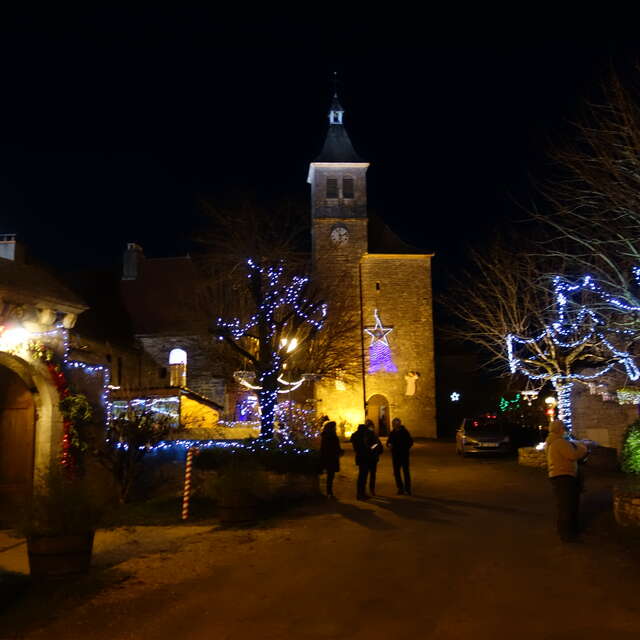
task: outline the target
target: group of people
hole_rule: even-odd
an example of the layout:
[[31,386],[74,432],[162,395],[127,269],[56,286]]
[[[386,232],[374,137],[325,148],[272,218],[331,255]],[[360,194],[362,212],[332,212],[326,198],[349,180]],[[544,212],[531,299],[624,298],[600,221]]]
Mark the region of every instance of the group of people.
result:
[[[350,438],[355,454],[355,463],[358,467],[356,498],[363,501],[376,494],[376,480],[377,466],[384,447],[375,432],[374,423],[368,419],[365,424],[360,424]],[[394,476],[398,495],[411,495],[411,479],[409,465],[409,454],[414,441],[409,432],[398,417],[392,420],[392,429],[387,440],[387,446],[391,451]],[[333,484],[336,472],[340,471],[340,459],[344,452],[341,446],[334,421],[328,420],[323,423],[320,451],[322,466],[326,473],[326,488],[328,497],[333,498]],[[369,490],[367,495],[367,485]]]
[[[557,529],[560,539],[565,542],[579,541],[579,502],[582,489],[582,476],[579,464],[585,460],[589,452],[586,444],[568,438],[562,421],[554,420],[550,426],[546,444],[547,468],[556,503]],[[360,424],[350,438],[355,454],[355,463],[358,467],[356,496],[359,501],[376,495],[376,482],[377,466],[384,448],[370,419],[364,424]],[[411,478],[409,466],[409,455],[414,440],[399,418],[394,418],[386,445],[391,451],[394,476],[398,495],[411,495]],[[340,459],[344,453],[337,434],[335,421],[324,419],[321,435],[321,464],[326,473],[326,489],[328,497],[334,498],[333,487],[335,475],[340,469]]]

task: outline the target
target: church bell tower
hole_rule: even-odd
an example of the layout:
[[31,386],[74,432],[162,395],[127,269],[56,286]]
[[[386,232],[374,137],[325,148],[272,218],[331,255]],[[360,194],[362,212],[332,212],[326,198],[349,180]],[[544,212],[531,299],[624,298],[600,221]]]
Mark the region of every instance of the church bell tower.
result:
[[336,277],[353,277],[361,256],[367,252],[367,209],[366,172],[369,164],[357,156],[343,123],[344,111],[335,92],[329,111],[329,127],[321,154],[310,164],[308,180],[311,186],[312,246],[313,267],[316,273],[326,272],[328,263],[335,265],[330,269]]
[[343,327],[342,346],[346,365],[358,378],[347,385],[338,376],[334,381],[326,380],[315,385],[315,397],[318,402],[318,410],[337,422],[341,435],[347,435],[347,424],[352,429],[364,420],[363,359],[362,355],[361,260],[368,250],[366,172],[369,165],[357,155],[344,126],[344,111],[335,92],[329,109],[329,125],[322,152],[310,164],[308,179],[311,189],[312,270],[314,284],[318,286],[329,306],[329,315]]

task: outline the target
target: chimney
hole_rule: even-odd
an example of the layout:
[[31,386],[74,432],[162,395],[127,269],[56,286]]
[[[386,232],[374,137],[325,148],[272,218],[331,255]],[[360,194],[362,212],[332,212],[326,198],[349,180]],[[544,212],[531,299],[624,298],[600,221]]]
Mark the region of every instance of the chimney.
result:
[[122,280],[134,280],[138,277],[141,263],[144,258],[143,250],[141,246],[135,243],[128,243],[123,257],[123,263]]
[[16,242],[16,234],[0,234],[0,258],[11,260],[16,262],[23,263],[25,257],[23,244]]

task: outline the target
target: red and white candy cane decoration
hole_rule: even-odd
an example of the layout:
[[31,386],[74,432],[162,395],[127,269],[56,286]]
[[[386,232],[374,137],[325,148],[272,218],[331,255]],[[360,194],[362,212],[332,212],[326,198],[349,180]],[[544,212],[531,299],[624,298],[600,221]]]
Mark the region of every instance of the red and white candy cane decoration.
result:
[[185,475],[182,509],[182,520],[187,520],[189,513],[189,504],[191,492],[191,479],[193,459],[194,454],[200,453],[198,449],[194,447],[188,449],[186,458]]

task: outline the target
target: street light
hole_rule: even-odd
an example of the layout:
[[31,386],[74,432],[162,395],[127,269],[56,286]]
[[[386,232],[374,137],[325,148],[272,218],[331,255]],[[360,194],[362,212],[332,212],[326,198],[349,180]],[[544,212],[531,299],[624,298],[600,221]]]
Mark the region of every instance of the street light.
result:
[[555,409],[557,405],[557,399],[553,396],[549,396],[545,398],[545,403],[547,406],[546,413],[549,419],[549,423],[551,423],[555,416]]

